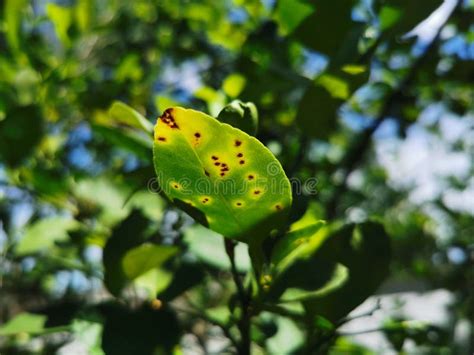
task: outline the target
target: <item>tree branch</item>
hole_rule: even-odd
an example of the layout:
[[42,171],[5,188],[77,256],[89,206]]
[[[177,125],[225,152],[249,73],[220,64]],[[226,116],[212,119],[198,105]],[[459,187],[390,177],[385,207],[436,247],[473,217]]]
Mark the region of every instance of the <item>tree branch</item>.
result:
[[436,33],[430,43],[426,47],[422,54],[417,57],[406,76],[401,81],[396,88],[388,97],[385,103],[371,125],[357,137],[353,144],[349,148],[341,161],[341,166],[343,166],[343,170],[341,182],[337,185],[336,190],[327,204],[327,218],[334,218],[337,214],[337,208],[341,197],[347,190],[347,180],[349,176],[354,170],[363,160],[367,151],[370,146],[371,140],[374,133],[380,126],[403,94],[411,85],[416,78],[417,73],[424,63],[431,51],[435,48],[443,29],[453,14],[460,5],[462,1],[458,0],[456,4],[449,15],[447,15],[445,20],[439,27]]
[[250,335],[250,322],[251,318],[250,305],[250,297],[246,291],[238,273],[235,261],[235,247],[236,243],[233,241],[228,239],[224,239],[225,243],[225,249],[230,261],[232,277],[237,288],[237,293],[242,309],[242,313],[240,318],[237,323],[237,325],[241,334],[241,340],[237,350],[240,355],[249,355],[251,346]]

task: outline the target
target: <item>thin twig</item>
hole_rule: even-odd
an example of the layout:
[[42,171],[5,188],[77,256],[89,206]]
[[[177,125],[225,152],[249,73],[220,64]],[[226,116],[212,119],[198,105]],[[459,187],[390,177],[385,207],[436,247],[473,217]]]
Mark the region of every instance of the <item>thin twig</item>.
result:
[[251,340],[250,339],[250,322],[251,318],[250,307],[250,298],[249,294],[245,290],[242,281],[239,276],[235,261],[235,247],[236,243],[233,241],[225,238],[225,249],[230,261],[231,267],[231,272],[235,283],[237,288],[237,292],[242,309],[242,313],[240,318],[237,323],[239,330],[241,334],[241,340],[240,345],[238,348],[238,353],[241,355],[249,355],[250,353]]
[[346,317],[337,322],[336,327],[340,327],[342,325],[357,319],[371,316],[377,311],[381,309],[381,302],[378,298],[374,307],[368,311],[360,314],[349,317]]

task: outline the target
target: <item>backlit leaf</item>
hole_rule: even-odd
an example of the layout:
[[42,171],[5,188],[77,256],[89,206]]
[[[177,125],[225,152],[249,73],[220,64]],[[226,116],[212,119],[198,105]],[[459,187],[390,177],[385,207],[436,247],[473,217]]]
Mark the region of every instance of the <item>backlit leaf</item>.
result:
[[155,245],[148,242],[128,251],[124,256],[122,260],[122,266],[125,274],[130,281],[152,269],[160,266],[180,250],[176,247],[160,245]]
[[136,128],[141,129],[146,132],[153,132],[153,125],[143,116],[138,112],[126,104],[119,101],[115,101],[108,110],[108,114],[117,122]]
[[24,255],[46,250],[54,245],[56,241],[62,241],[68,239],[68,231],[69,231],[77,227],[78,223],[73,219],[65,217],[50,217],[36,222],[28,227],[16,248],[16,255]]
[[154,163],[160,185],[166,195],[200,222],[224,236],[247,242],[259,237],[265,237],[272,230],[282,226],[288,213],[291,202],[291,191],[289,182],[279,163],[269,150],[256,139],[201,112],[176,107],[166,110],[155,126],[154,151]]
[[0,336],[14,335],[20,333],[41,333],[44,329],[47,317],[43,315],[39,315],[25,312],[26,313],[21,313],[0,327]]

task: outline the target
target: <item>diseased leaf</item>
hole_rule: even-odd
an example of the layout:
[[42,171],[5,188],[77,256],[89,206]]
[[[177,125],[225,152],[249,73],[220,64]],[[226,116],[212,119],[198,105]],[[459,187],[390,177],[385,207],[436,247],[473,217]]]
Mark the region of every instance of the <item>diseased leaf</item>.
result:
[[165,194],[172,200],[179,203],[181,207],[187,206],[187,212],[208,227],[227,237],[246,242],[266,237],[273,230],[283,226],[291,204],[291,190],[289,182],[280,164],[268,149],[256,139],[201,112],[176,107],[166,110],[155,126],[154,151],[154,163],[159,182]]

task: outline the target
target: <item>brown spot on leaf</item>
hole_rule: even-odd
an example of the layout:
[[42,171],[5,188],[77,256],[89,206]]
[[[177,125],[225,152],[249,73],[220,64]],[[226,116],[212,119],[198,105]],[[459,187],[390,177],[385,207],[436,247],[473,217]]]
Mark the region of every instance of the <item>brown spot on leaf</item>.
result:
[[218,162],[215,162],[214,164],[215,166],[219,166],[222,164]]
[[243,157],[243,153],[238,153],[237,156],[239,158]]
[[222,172],[220,174],[221,177],[225,176],[225,174],[226,173]]
[[205,175],[208,177],[210,176],[210,173],[206,170],[204,170]]
[[248,177],[248,180],[253,180],[255,178],[254,175],[248,175],[247,179]]
[[200,138],[201,136],[202,135],[198,132],[197,132],[193,135],[197,138]]
[[169,127],[173,129],[179,129],[179,127],[175,121],[174,117],[173,116],[173,110],[172,108],[168,108],[163,112],[162,116],[160,116],[161,121]]
[[280,204],[276,204],[278,205],[275,205],[275,209],[278,211],[281,211],[282,210],[282,206]]
[[258,195],[262,192],[261,191],[257,189],[258,190],[254,190],[253,194],[254,192],[254,195]]
[[238,140],[235,140],[235,146],[238,147],[242,145],[242,141]]
[[244,160],[240,160],[239,163],[241,165],[245,164],[245,161]]
[[216,156],[212,156],[211,159],[214,160],[218,160],[218,157]]
[[242,203],[240,202],[236,202],[236,206],[240,207],[241,205],[242,207]]
[[164,137],[158,137],[157,140],[160,141],[165,142],[166,140],[166,138]]
[[203,204],[207,204],[205,203],[209,202],[209,198],[204,198],[202,201]]

